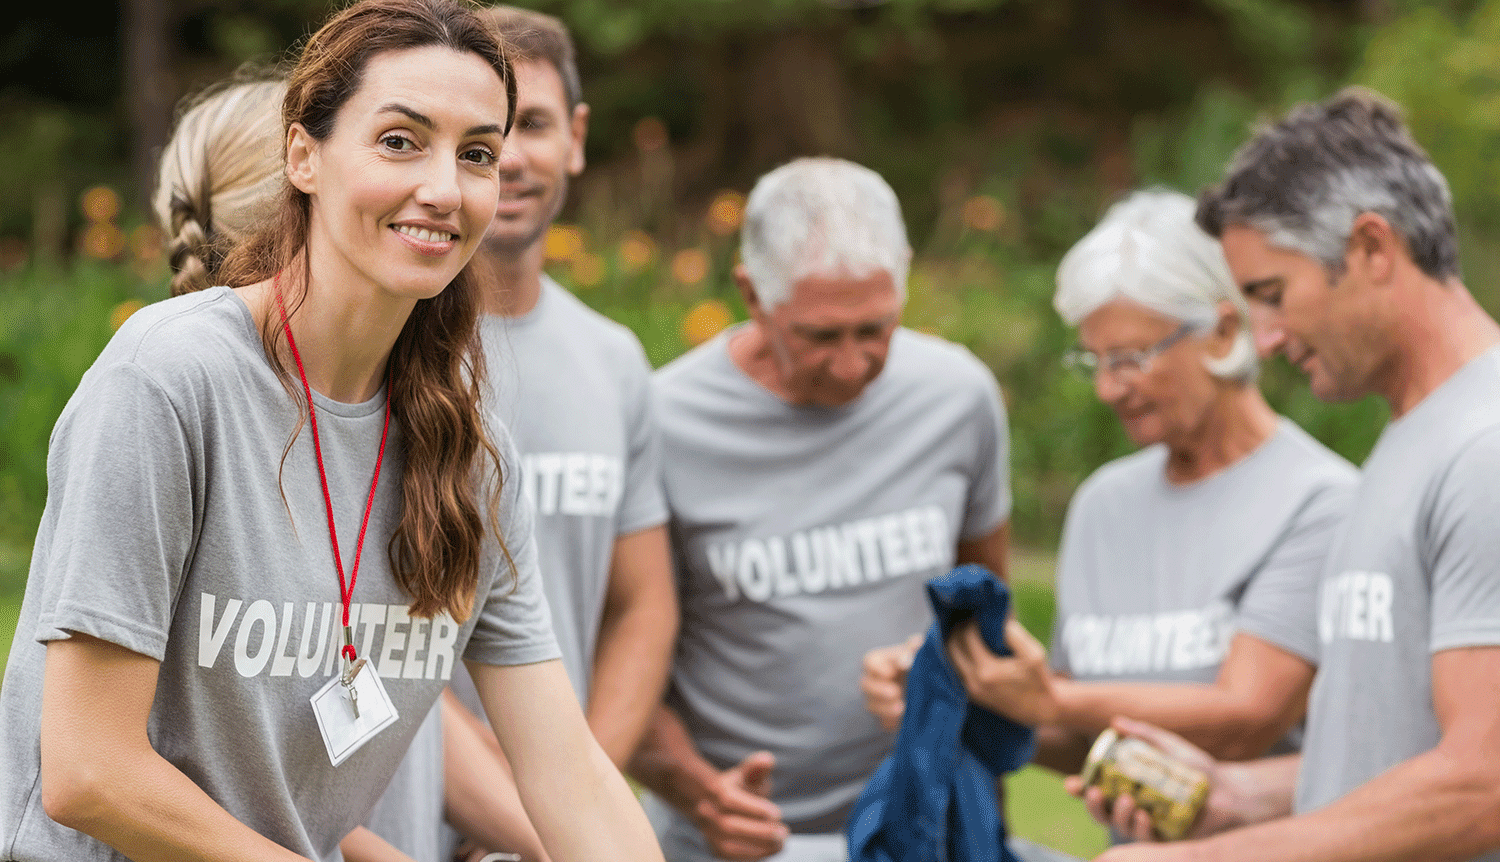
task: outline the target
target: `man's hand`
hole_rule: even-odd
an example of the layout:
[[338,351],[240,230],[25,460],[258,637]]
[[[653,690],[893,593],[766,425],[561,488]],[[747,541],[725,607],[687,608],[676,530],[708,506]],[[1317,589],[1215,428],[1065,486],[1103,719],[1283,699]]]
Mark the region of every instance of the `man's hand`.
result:
[[973,702],[1023,725],[1034,726],[1058,723],[1061,710],[1055,693],[1053,676],[1048,666],[1045,648],[1012,616],[1006,623],[1006,640],[1014,657],[1000,657],[991,652],[983,640],[976,624],[971,621],[960,625],[949,639],[947,645],[948,654]]
[[779,808],[769,800],[774,757],[770,752],[760,751],[749,755],[737,765],[721,773],[707,788],[707,792],[694,805],[689,815],[706,837],[715,856],[734,862],[753,862],[780,851],[790,829],[782,822]]
[[[1139,738],[1164,752],[1168,757],[1205,773],[1209,778],[1210,790],[1202,812],[1186,837],[1193,838],[1203,837],[1264,819],[1265,815],[1255,809],[1251,774],[1231,763],[1220,763],[1178,735],[1146,723],[1118,717],[1112,726],[1123,734]],[[1098,787],[1083,788],[1080,776],[1069,776],[1065,783],[1069,792],[1082,798],[1091,815],[1100,823],[1135,841],[1160,841],[1148,816],[1127,794],[1113,801],[1105,799]]]
[[926,635],[918,632],[899,644],[873,649],[865,654],[860,687],[864,694],[867,708],[887,731],[899,728],[905,707],[904,692],[907,675],[915,656]]

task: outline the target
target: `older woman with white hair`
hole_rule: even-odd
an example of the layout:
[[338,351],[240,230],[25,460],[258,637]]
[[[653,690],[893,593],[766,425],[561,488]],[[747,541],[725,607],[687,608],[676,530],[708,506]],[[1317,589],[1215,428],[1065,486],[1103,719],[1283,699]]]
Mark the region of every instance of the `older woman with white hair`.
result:
[[[1175,731],[1222,758],[1244,759],[1293,746],[1318,655],[1314,592],[1328,543],[1350,500],[1356,470],[1288,420],[1277,416],[1256,388],[1257,360],[1244,299],[1239,295],[1217,243],[1194,225],[1194,201],[1176,192],[1151,190],[1123,199],[1062,259],[1053,305],[1080,336],[1068,363],[1091,377],[1097,396],[1114,410],[1139,451],[1105,465],[1087,479],[1069,505],[1059,559],[1056,622],[1050,659],[1019,625],[1012,626],[1013,659],[994,656],[971,629],[954,636],[948,650],[974,702],[1040,729],[1037,762],[1070,773],[1080,768],[1090,739],[1118,716],[1136,717]],[[889,722],[900,720],[884,668],[900,662],[900,652],[876,652],[867,657],[864,685],[871,710]]]

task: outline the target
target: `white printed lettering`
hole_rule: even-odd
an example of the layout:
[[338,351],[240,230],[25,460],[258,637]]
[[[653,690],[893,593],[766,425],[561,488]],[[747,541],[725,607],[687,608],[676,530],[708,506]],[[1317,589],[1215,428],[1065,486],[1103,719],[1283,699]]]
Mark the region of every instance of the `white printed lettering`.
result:
[[852,531],[859,546],[863,577],[866,582],[873,582],[885,577],[878,549],[878,527],[874,520],[862,520],[845,526],[846,531]]
[[1392,642],[1394,638],[1394,628],[1392,612],[1393,585],[1389,576],[1381,572],[1370,575],[1367,599],[1367,631],[1371,639],[1386,642]]
[[[237,631],[234,656],[236,671],[243,677],[253,677],[259,674],[270,659],[274,642],[276,623],[274,607],[269,601],[261,599],[254,602],[247,608]],[[263,629],[256,653],[252,655],[249,651],[249,640],[255,623]]]
[[560,508],[563,514],[574,515],[590,514],[588,509],[589,473],[588,456],[584,453],[567,453],[563,458],[563,487]]
[[290,676],[295,666],[296,657],[285,653],[290,639],[290,633],[294,612],[294,605],[290,601],[283,604],[283,612],[271,670],[271,676]]
[[405,679],[423,679],[423,661],[418,657],[423,653],[427,638],[427,630],[431,621],[425,618],[411,617],[409,640],[402,669],[401,677]]
[[1062,639],[1073,674],[1105,676],[1135,675],[1148,672],[1183,671],[1211,667],[1222,661],[1234,630],[1234,611],[1227,602],[1219,601],[1200,609],[1168,612],[1151,615],[1106,616],[1075,613],[1062,622]]
[[708,572],[730,600],[766,601],[772,597],[789,597],[852,587],[885,579],[917,574],[935,574],[951,565],[955,549],[954,537],[950,534],[945,513],[940,506],[927,505],[890,514],[833,525],[819,526],[781,536],[745,539],[738,542],[708,545],[705,549]]
[[835,588],[859,585],[863,579],[859,563],[859,550],[850,530],[846,527],[829,526],[822,529],[823,543],[827,553],[827,561],[830,587]]
[[431,635],[427,650],[425,674],[425,679],[451,679],[455,657],[455,643],[459,629],[448,614],[442,613],[433,618],[431,626]]
[[327,602],[321,603],[321,613],[317,637],[313,637],[312,621],[319,603],[309,602],[307,608],[306,623],[302,629],[296,668],[298,675],[303,678],[309,678],[315,673],[323,657],[323,651],[328,648],[328,634],[332,608],[332,603]]
[[772,597],[773,583],[770,560],[765,544],[761,540],[749,539],[742,544],[739,551],[739,564],[737,572],[739,587],[746,597],[752,601],[763,602]]
[[710,545],[707,549],[708,563],[711,574],[720,584],[727,598],[731,601],[737,600],[739,595],[736,579],[734,547],[730,545]]
[[[355,626],[354,608],[358,608],[358,621],[355,631],[363,630],[363,636],[357,655],[369,658],[373,661],[374,639],[377,629],[385,626],[386,620],[387,606],[383,604],[372,603],[351,606],[351,626]],[[380,670],[381,676],[386,676],[384,670]]]
[[1325,580],[1320,587],[1318,615],[1319,637],[1324,644],[1340,639],[1362,641],[1392,642],[1394,635],[1393,606],[1394,586],[1389,574],[1363,571],[1347,571]]
[[551,515],[557,513],[563,465],[562,456],[555,454],[541,454],[524,459],[524,463],[531,465],[532,470],[524,471],[536,475],[534,501],[539,515]]
[[375,666],[383,679],[396,679],[402,675],[402,661],[407,640],[407,635],[402,629],[407,625],[410,619],[407,606],[402,605],[388,605],[380,660]]
[[213,624],[214,610],[217,598],[212,594],[201,593],[199,644],[199,666],[212,668],[243,603],[241,599],[230,599],[225,604],[224,614],[217,626]]
[[902,519],[895,515],[888,515],[877,519],[885,571],[888,578],[907,574],[913,567],[908,555],[905,539],[904,525]]
[[826,565],[826,556],[821,539],[821,532],[808,531],[793,534],[790,540],[793,560],[802,591],[811,594],[822,592],[827,586],[828,576]]
[[781,598],[800,594],[799,584],[788,569],[787,553],[782,537],[772,537],[766,541],[768,551],[770,556],[776,595]]

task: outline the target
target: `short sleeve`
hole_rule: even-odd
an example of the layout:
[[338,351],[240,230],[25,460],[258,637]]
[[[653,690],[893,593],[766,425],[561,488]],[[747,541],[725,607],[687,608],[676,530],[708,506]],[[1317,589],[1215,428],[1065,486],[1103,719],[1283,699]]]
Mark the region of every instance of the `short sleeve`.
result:
[[1069,503],[1065,514],[1053,586],[1055,609],[1048,654],[1049,665],[1054,672],[1072,677],[1071,657],[1063,634],[1069,609],[1065,604],[1065,585],[1068,581],[1077,545],[1084,530],[1083,524],[1087,520],[1084,513],[1089,497],[1087,483],[1075,492]]
[[650,389],[650,367],[640,346],[632,337],[629,378],[625,386],[626,426],[628,452],[620,507],[617,514],[616,535],[627,535],[664,524],[668,516],[662,481],[661,447]]
[[91,370],[58,421],[48,451],[48,501],[39,535],[33,574],[44,578],[43,607],[34,636],[40,643],[65,639],[75,632],[97,637],[159,661],[163,659],[177,597],[195,540],[195,465],[201,457],[166,392],[142,368],[130,363],[118,363]]
[[998,385],[988,370],[984,367],[982,390],[975,412],[974,421],[978,447],[963,525],[960,534],[960,541],[979,539],[992,533],[1011,517],[1012,493],[1010,485],[1008,424],[1005,410]]
[[503,477],[500,522],[506,554],[496,547],[485,558],[494,560],[496,568],[490,587],[478,609],[478,620],[464,653],[465,659],[493,665],[521,665],[559,658],[561,653],[553,632],[549,607],[543,590],[533,530],[535,518],[534,506],[520,479],[520,456],[507,431],[493,434],[502,458]]
[[1492,428],[1479,435],[1458,455],[1431,492],[1430,504],[1423,507],[1428,516],[1419,526],[1425,568],[1431,573],[1431,650],[1500,645],[1500,507],[1495,504],[1495,488],[1500,485],[1500,428]]
[[1265,562],[1246,587],[1239,606],[1238,629],[1315,664],[1319,661],[1319,642],[1317,628],[1317,596],[1326,560],[1336,531],[1348,513],[1353,501],[1353,482],[1320,486],[1307,499],[1268,554]]

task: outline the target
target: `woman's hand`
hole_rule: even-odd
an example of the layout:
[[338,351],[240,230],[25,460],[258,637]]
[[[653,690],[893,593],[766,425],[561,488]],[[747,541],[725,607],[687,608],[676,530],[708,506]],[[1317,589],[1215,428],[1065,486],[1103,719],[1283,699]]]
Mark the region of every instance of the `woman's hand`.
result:
[[1045,649],[1013,616],[1006,623],[1006,640],[1014,655],[1010,657],[998,657],[986,646],[975,623],[967,622],[957,628],[947,643],[948,654],[973,702],[1024,725],[1034,726],[1058,723],[1061,711]]
[[915,656],[926,635],[918,632],[899,644],[874,649],[866,653],[863,660],[863,671],[860,683],[867,708],[887,731],[899,728],[905,707],[904,692],[907,676]]

